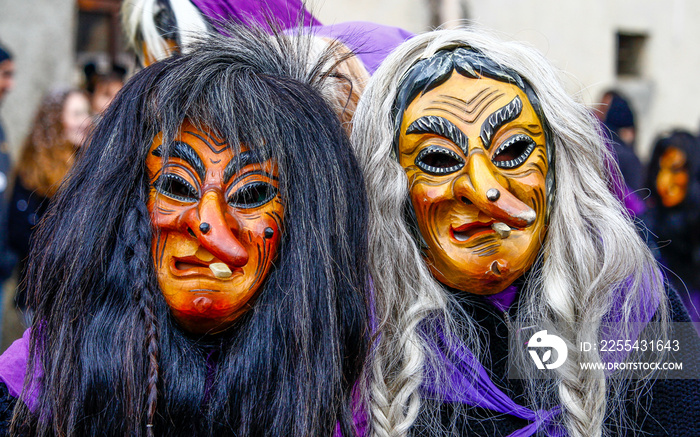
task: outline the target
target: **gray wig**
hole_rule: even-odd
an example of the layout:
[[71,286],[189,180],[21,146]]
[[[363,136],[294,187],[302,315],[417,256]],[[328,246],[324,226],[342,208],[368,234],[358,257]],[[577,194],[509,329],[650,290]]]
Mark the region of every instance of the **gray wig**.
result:
[[[477,322],[467,316],[455,318],[456,298],[433,278],[407,222],[404,209],[410,188],[404,170],[392,155],[397,121],[396,103],[402,90],[396,88],[416,63],[441,51],[466,47],[521,77],[536,95],[556,158],[553,163],[556,191],[549,212],[549,224],[538,259],[528,273],[511,332],[534,326],[555,332],[566,341],[570,359],[558,369],[555,382],[537,381],[534,374],[524,375],[529,408],[535,410],[556,404],[564,408],[560,419],[572,437],[605,435],[606,408],[618,408],[627,386],[624,378],[612,378],[597,370],[581,370],[578,365],[581,354],[577,346],[582,341],[597,342],[611,313],[615,312],[616,335],[634,339],[631,322],[641,321],[648,301],[659,302],[655,312],[663,336],[668,312],[662,276],[653,258],[619,200],[611,193],[610,182],[614,176],[607,163],[611,158],[597,124],[585,106],[566,95],[554,68],[536,51],[520,43],[500,41],[482,32],[461,29],[432,31],[415,37],[395,49],[372,78],[356,111],[352,142],[365,174],[370,207],[369,251],[371,272],[375,287],[374,308],[378,330],[368,370],[365,398],[368,402],[373,436],[405,436],[426,403],[419,390],[427,378],[425,365],[439,360],[420,326],[438,320],[446,330],[457,333],[478,359],[487,346],[479,343]],[[441,428],[436,421],[433,431]]]

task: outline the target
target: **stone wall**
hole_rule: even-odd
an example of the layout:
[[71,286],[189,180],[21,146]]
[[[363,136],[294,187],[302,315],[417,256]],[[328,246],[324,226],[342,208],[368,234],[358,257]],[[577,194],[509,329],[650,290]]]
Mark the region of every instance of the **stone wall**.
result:
[[74,85],[75,33],[75,22],[76,12],[74,0],[0,0],[0,39],[13,53],[16,67],[15,86],[2,103],[0,113],[12,152],[16,158],[34,115],[38,104],[44,93],[54,87]]

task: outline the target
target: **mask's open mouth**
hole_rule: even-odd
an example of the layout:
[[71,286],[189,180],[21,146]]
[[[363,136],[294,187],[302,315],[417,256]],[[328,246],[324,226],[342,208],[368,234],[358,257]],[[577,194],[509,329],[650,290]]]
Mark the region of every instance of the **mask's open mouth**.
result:
[[175,269],[178,270],[182,271],[197,268],[203,267],[207,267],[208,268],[209,263],[199,262],[189,262],[181,260],[176,260],[175,263]]
[[203,276],[214,277],[218,279],[226,279],[231,277],[235,271],[241,269],[235,269],[232,271],[230,267],[226,264],[213,257],[207,261],[201,259],[195,256],[189,256],[187,257],[181,257],[173,258],[172,267],[173,273],[177,276]]

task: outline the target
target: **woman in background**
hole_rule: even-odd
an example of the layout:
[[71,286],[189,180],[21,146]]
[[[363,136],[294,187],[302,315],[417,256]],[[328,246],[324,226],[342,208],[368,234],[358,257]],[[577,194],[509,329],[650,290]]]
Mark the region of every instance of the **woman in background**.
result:
[[16,299],[17,306],[24,312],[26,305],[26,296],[24,282],[25,263],[29,250],[33,229],[45,212],[48,203],[47,199],[52,198],[74,161],[75,154],[84,142],[90,127],[90,103],[84,92],[73,88],[55,90],[45,96],[40,105],[30,133],[25,142],[16,169],[16,176],[8,213],[8,242],[20,261],[20,276]]

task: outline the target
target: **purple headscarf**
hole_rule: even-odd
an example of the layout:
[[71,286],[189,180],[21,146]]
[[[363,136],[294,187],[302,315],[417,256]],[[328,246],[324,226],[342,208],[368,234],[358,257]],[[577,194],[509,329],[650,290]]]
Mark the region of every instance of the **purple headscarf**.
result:
[[[426,367],[426,379],[422,387],[424,396],[446,402],[470,405],[513,416],[530,422],[528,425],[512,433],[507,437],[529,437],[538,433],[553,437],[566,437],[566,432],[557,419],[561,412],[561,407],[555,407],[549,410],[534,410],[518,404],[493,383],[487,371],[460,339],[454,338],[447,342],[440,326],[436,326],[438,343],[430,342],[438,360],[434,365],[441,366],[440,371]],[[493,305],[499,312],[506,312],[518,297],[519,287],[512,285],[499,293],[486,297],[486,301]]]
[[400,28],[367,22],[347,22],[324,26],[307,10],[299,0],[190,0],[201,11],[203,15],[215,24],[220,21],[238,21],[244,23],[260,25],[269,30],[270,21],[277,24],[284,30],[294,29],[298,27],[300,22],[314,34],[319,36],[338,39],[357,55],[364,65],[369,74],[373,74],[384,59],[392,50],[414,34]]
[[305,8],[300,0],[190,0],[207,18],[213,21],[226,21],[235,20],[243,23],[260,25],[269,30],[269,22],[271,21],[285,29],[296,27],[302,18],[304,26],[320,25],[321,23]]

